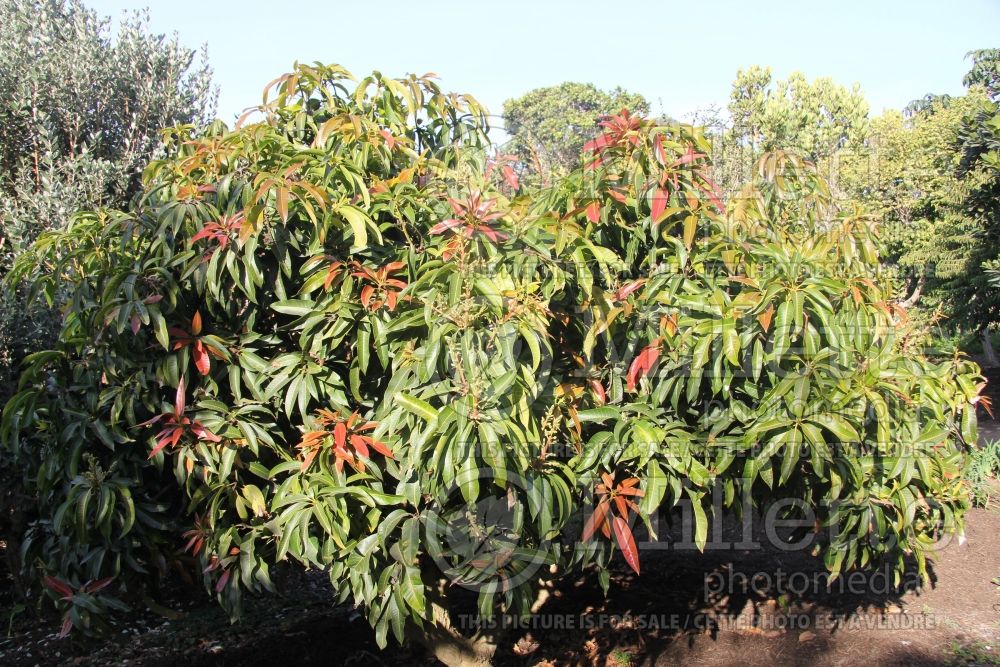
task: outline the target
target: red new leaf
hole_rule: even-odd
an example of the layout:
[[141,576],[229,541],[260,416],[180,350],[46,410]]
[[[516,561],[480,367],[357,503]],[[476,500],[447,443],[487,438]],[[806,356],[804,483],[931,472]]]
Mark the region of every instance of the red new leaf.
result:
[[192,357],[198,372],[202,375],[207,375],[210,370],[210,354],[221,359],[225,358],[225,354],[217,349],[205,344],[200,336],[203,326],[202,318],[198,310],[191,319],[190,332],[178,327],[168,327],[168,331],[175,339],[172,349],[179,350],[188,346],[192,346]]
[[82,590],[88,593],[95,593],[105,588],[112,583],[114,577],[108,577],[99,580],[90,582],[85,585]]
[[695,152],[694,147],[689,145],[684,155],[677,159],[671,166],[676,167],[685,165],[707,156],[704,154]]
[[333,430],[334,441],[336,448],[344,448],[347,441],[347,427],[345,422],[341,421],[336,423]]
[[659,352],[659,346],[658,342],[654,342],[642,350],[633,361],[630,367],[627,377],[627,390],[634,391],[640,377],[648,373],[652,368],[658,358]]
[[489,224],[503,217],[505,212],[494,210],[497,199],[483,199],[481,193],[477,191],[472,193],[466,201],[459,201],[452,198],[447,199],[456,217],[445,220],[433,226],[428,232],[433,235],[442,234],[448,231],[460,234],[470,239],[480,236],[484,236],[494,243],[505,240],[510,237],[505,233],[496,230]]
[[46,575],[48,576],[43,577],[43,583],[51,590],[59,595],[64,599],[72,598],[74,593],[71,587],[64,582],[54,577]]
[[510,165],[504,165],[501,170],[505,181],[512,189],[517,190],[519,186],[519,177]]
[[654,156],[658,162],[662,165],[666,163],[666,156],[663,143],[663,136],[659,134],[656,134],[653,140],[653,148]]
[[201,340],[197,340],[193,343],[192,350],[192,356],[196,367],[201,375],[207,375],[210,370],[210,362],[209,355],[204,344]]
[[220,594],[225,588],[230,578],[231,574],[228,569],[224,570],[220,578],[215,586],[215,591]]
[[626,561],[636,574],[640,574],[640,566],[638,552],[634,538],[626,520],[619,516],[614,516],[612,520],[616,542],[621,549]]
[[383,129],[379,132],[385,141],[387,147],[391,150],[394,148],[396,141],[395,137],[391,133],[388,129]]
[[179,379],[175,396],[175,410],[174,412],[175,416],[180,417],[184,412],[186,408],[186,384],[185,379],[182,375]]
[[645,282],[645,279],[638,279],[640,280],[633,281],[622,286],[614,293],[614,301],[619,302],[624,300],[633,293],[640,289]]
[[148,456],[151,459],[168,446],[176,447],[185,433],[190,431],[197,439],[220,443],[221,438],[207,430],[200,422],[191,419],[184,414],[186,406],[185,387],[184,377],[181,377],[177,388],[174,408],[172,412],[163,413],[137,425],[137,427],[144,427],[158,422],[162,423],[163,428],[156,436],[156,444]]
[[655,189],[652,196],[651,213],[651,217],[654,223],[660,222],[667,205],[669,198],[669,193],[666,187]]
[[391,449],[381,442],[369,436],[359,434],[377,428],[376,422],[364,422],[356,411],[346,418],[332,410],[320,409],[317,414],[316,422],[324,428],[305,433],[298,446],[302,453],[303,459],[301,470],[305,471],[315,459],[323,447],[332,441],[332,452],[335,458],[335,465],[338,471],[343,470],[343,465],[346,461],[360,471],[364,469],[364,465],[357,457],[370,458],[369,447],[387,458],[394,458]]
[[606,404],[606,393],[604,387],[599,379],[592,379],[588,381],[595,397],[595,401],[600,405]]

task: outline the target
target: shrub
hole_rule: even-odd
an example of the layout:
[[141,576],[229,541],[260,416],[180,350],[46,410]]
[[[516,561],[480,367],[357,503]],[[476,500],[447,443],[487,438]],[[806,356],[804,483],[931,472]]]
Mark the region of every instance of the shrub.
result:
[[965,469],[965,475],[969,485],[972,505],[979,507],[989,507],[996,494],[996,484],[1000,476],[1000,440],[993,440],[979,445],[971,450]]
[[375,73],[352,89],[339,66],[301,66],[272,83],[260,123],[172,132],[168,157],[148,166],[143,191],[129,211],[80,212],[69,229],[44,235],[14,271],[47,300],[65,285],[71,295],[58,347],[32,357],[4,414],[3,433],[35,490],[40,516],[25,541],[26,564],[45,579],[72,626],[93,624],[100,601],[133,598],[155,574],[196,561],[207,588],[235,613],[242,591],[270,588],[269,567],[285,559],[327,571],[340,598],[362,607],[382,644],[389,634],[434,637],[457,593],[471,589],[482,614],[526,612],[534,602],[539,583],[594,565],[604,587],[613,558],[641,572],[634,529],[660,510],[691,503],[696,542],[705,545],[714,488],[737,513],[792,497],[792,513],[815,511],[822,557],[834,573],[884,560],[901,573],[910,554],[924,573],[926,552],[940,531],[960,531],[968,495],[960,474],[964,451],[975,440],[979,369],[963,359],[933,360],[921,354],[922,335],[891,300],[877,262],[875,226],[860,216],[836,210],[815,168],[781,153],[764,156],[753,183],[725,211],[706,175],[705,140],[696,127],[656,124],[626,111],[604,120],[580,167],[549,188],[521,192],[489,166],[483,111],[471,97],[443,93],[426,76],[392,80]]

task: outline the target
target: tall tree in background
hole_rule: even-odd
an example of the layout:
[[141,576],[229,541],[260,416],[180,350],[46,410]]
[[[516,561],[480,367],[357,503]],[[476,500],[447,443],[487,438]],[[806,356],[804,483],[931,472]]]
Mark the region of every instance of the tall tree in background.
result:
[[980,334],[986,364],[997,365],[990,334],[1000,320],[1000,291],[990,282],[991,272],[1000,268],[1000,124],[996,100],[1000,78],[1000,49],[981,49],[968,53],[973,64],[963,80],[969,91],[961,96],[929,94],[909,104],[902,113],[890,111],[872,120],[864,149],[843,155],[838,168],[846,195],[860,202],[881,221],[886,242],[885,259],[889,267],[897,269],[904,291],[903,306],[920,306],[924,313],[938,313],[947,330]]
[[730,116],[732,134],[744,141],[753,152],[759,149],[763,132],[763,126],[769,86],[771,82],[771,68],[754,65],[746,70],[738,70],[737,77],[732,86],[728,108]]
[[963,84],[967,87],[982,86],[988,96],[995,100],[1000,94],[1000,49],[993,48],[989,49],[979,49],[971,51],[966,55],[972,62],[972,66],[963,79]]
[[717,113],[712,132],[713,138],[714,177],[724,193],[731,196],[751,177],[751,170],[763,152],[780,149],[815,162],[829,176],[833,189],[838,190],[837,173],[831,159],[844,151],[860,149],[867,137],[869,107],[857,83],[848,88],[828,78],[819,78],[810,82],[802,72],[793,72],[786,80],[775,80],[769,67],[754,66],[739,70],[731,88],[727,122]]
[[955,279],[945,284],[946,294],[956,318],[963,325],[981,331],[986,362],[994,367],[1000,362],[992,346],[991,333],[1000,320],[1000,291],[995,283],[1000,267],[1000,101],[1000,49],[985,49],[970,52],[974,65],[963,81],[973,87],[973,94],[978,86],[986,99],[979,99],[973,112],[967,116],[961,131],[961,159],[958,175],[969,189],[959,209],[970,222],[969,241],[961,247],[965,251],[963,272]]
[[584,144],[598,132],[597,123],[601,116],[615,114],[624,108],[635,114],[646,114],[649,110],[649,103],[642,95],[629,92],[619,87],[609,92],[603,91],[588,83],[565,82],[558,85],[533,90],[520,97],[504,102],[504,118],[511,141],[508,149],[530,170],[543,174],[566,173],[576,165]]
[[931,311],[941,304],[940,280],[960,274],[965,270],[959,249],[969,236],[968,219],[960,209],[969,185],[957,177],[961,161],[960,143],[963,123],[985,98],[977,89],[958,97],[929,95],[912,103],[902,112],[892,110],[872,119],[867,139],[862,149],[846,151],[838,160],[839,182],[845,197],[855,200],[880,221],[885,243],[884,259],[887,265],[896,270],[900,279],[901,297],[905,306],[924,305]]
[[[140,172],[160,142],[160,129],[178,124],[203,123],[214,114],[215,98],[205,54],[183,47],[177,39],[151,34],[145,12],[124,17],[117,35],[112,38],[109,22],[76,0],[0,0],[0,275],[6,273],[12,261],[41,231],[66,224],[71,211],[102,206],[122,206],[139,185]],[[49,330],[44,312],[26,318],[18,295],[6,295],[0,306],[0,385],[9,388],[9,374],[26,352],[44,341]]]
[[869,107],[856,82],[850,89],[826,77],[809,82],[801,72],[793,72],[787,80],[779,80],[767,91],[761,124],[763,138],[762,148],[767,150],[781,147],[786,150],[792,150],[813,161],[820,162],[832,156],[837,150],[859,147],[866,136]]

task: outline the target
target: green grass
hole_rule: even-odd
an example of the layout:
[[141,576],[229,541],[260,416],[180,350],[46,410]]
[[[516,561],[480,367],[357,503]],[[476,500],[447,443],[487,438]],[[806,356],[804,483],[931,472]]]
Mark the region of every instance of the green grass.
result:
[[996,652],[997,647],[979,641],[968,644],[963,644],[953,641],[950,647],[952,658],[948,664],[956,666],[963,665],[971,665],[1000,666],[1000,653]]
[[965,476],[970,488],[971,501],[975,507],[988,507],[992,500],[996,500],[997,492],[996,480],[1000,477],[1000,439],[975,447],[970,453],[966,463]]

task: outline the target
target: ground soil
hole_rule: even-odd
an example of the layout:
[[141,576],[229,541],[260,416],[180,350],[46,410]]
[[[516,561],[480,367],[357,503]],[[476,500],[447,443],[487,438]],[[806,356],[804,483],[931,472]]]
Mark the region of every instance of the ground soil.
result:
[[[933,562],[931,587],[887,592],[881,573],[868,574],[852,592],[845,583],[826,588],[821,562],[802,551],[786,552],[770,547],[745,550],[711,550],[703,554],[672,550],[643,552],[641,578],[623,567],[613,570],[610,593],[605,597],[592,574],[563,582],[528,622],[502,633],[496,663],[507,665],[731,665],[881,665],[1000,664],[1000,590],[994,580],[1000,573],[1000,510],[975,508],[967,516],[966,543],[948,543]],[[353,610],[332,604],[329,586],[323,574],[286,571],[279,580],[280,595],[249,599],[245,619],[233,625],[209,598],[165,600],[179,617],[170,620],[147,611],[129,618],[107,640],[83,642],[57,638],[58,618],[35,618],[27,612],[12,617],[11,632],[0,641],[0,665],[93,665],[116,664],[154,665],[393,664],[436,664],[418,648],[378,650],[366,622]]]

